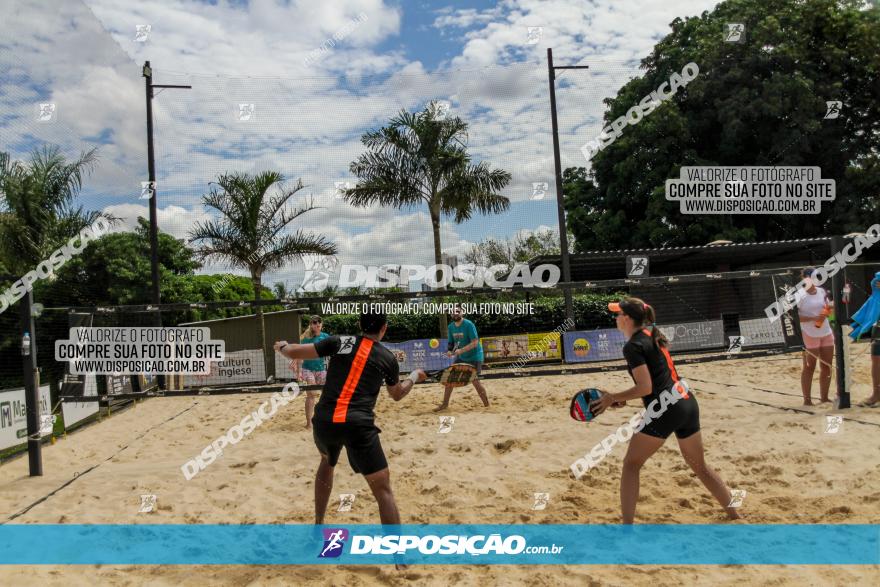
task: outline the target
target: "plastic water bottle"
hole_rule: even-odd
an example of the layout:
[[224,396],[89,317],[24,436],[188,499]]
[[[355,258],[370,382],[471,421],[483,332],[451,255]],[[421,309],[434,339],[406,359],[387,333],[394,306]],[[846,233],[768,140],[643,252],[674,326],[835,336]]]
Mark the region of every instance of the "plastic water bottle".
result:
[[24,336],[22,338],[22,342],[21,347],[23,356],[29,356],[31,353],[31,340],[29,332],[25,332]]

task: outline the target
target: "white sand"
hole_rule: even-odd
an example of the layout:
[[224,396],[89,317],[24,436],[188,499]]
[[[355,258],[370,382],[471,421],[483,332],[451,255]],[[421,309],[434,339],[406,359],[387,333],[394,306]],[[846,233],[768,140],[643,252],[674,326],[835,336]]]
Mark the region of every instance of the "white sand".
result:
[[[101,465],[19,518],[14,523],[310,523],[313,518],[313,474],[319,458],[304,424],[302,398],[295,400],[192,480],[186,482],[179,467],[269,397],[262,395],[151,399],[44,448],[45,477],[28,478],[26,457],[0,466],[0,513],[4,519],[96,463]],[[619,391],[630,382],[625,372],[490,380],[485,382],[494,405],[484,410],[471,386],[454,392],[450,414],[456,418],[452,433],[438,434],[438,416],[430,411],[442,394],[438,385],[420,386],[399,404],[384,393],[376,409],[383,443],[391,465],[393,484],[404,523],[618,523],[618,488],[623,446],[579,482],[572,477],[568,466],[635,412],[635,406],[609,412],[589,426],[572,421],[567,414],[570,395],[586,385]],[[707,460],[733,488],[747,489],[743,523],[878,523],[880,515],[880,409],[857,408],[841,411],[846,419],[839,434],[824,434],[828,404],[800,413],[776,408],[800,408],[799,355],[747,361],[737,360],[683,366],[678,370],[692,381],[699,399]],[[0,567],[0,585],[406,585],[727,585],[877,585],[880,568],[863,566],[637,566],[443,566],[415,567],[404,573],[377,566],[305,567],[283,566],[91,566]],[[692,475],[671,440],[644,468],[636,523],[723,523],[721,510]],[[362,477],[352,473],[344,456],[340,460],[327,524],[378,523],[378,511]],[[856,364],[854,404],[869,394],[869,358],[861,353]],[[158,512],[138,514],[141,493],[158,495]],[[357,494],[351,513],[335,512],[340,493]],[[551,494],[546,511],[532,510],[534,492]],[[779,391],[787,395],[757,391],[750,386]]]

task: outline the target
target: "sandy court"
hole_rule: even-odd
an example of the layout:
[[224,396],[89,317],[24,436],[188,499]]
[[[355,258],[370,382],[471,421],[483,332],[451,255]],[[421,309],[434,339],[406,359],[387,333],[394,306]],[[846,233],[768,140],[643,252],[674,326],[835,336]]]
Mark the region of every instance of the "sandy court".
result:
[[[309,432],[304,429],[302,398],[298,398],[188,482],[179,467],[269,397],[253,395],[150,399],[44,448],[44,478],[28,479],[26,457],[0,466],[0,511],[4,520],[80,473],[81,477],[20,517],[13,523],[311,523],[313,476],[318,460]],[[492,406],[484,410],[471,386],[455,392],[448,415],[455,416],[452,432],[439,434],[439,417],[431,411],[442,395],[439,385],[421,385],[398,404],[383,391],[377,410],[383,445],[390,460],[394,488],[404,523],[618,523],[618,485],[624,445],[579,481],[571,476],[569,465],[636,412],[635,405],[609,412],[587,426],[567,417],[568,402],[574,391],[589,386],[619,391],[630,383],[624,372],[487,380]],[[748,360],[731,360],[681,366],[680,373],[691,380],[699,400],[707,459],[731,487],[746,490],[744,523],[878,523],[880,510],[880,409],[851,408],[839,433],[825,434],[825,416],[833,411],[829,405],[800,408],[799,354]],[[688,566],[537,566],[419,566],[400,574],[386,567],[207,566],[3,567],[0,571],[0,584],[227,585],[681,585],[876,585],[880,571],[877,566]],[[636,523],[723,523],[722,511],[693,476],[671,439],[644,468]],[[378,511],[363,479],[353,474],[343,456],[337,471],[327,524],[378,523]],[[867,354],[856,354],[854,404],[868,395],[870,377]],[[158,512],[138,514],[141,493],[156,494]],[[351,512],[336,512],[341,493],[357,495]],[[532,511],[536,492],[551,494],[546,511]]]

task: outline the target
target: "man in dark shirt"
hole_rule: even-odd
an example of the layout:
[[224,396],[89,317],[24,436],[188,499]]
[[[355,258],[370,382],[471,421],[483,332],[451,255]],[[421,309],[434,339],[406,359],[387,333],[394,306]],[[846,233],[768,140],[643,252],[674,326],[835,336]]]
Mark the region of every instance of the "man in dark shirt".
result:
[[315,524],[322,524],[332,490],[334,469],[344,446],[352,469],[357,473],[363,474],[379,505],[381,524],[400,524],[400,517],[391,488],[389,469],[379,438],[379,429],[374,422],[374,408],[384,380],[392,399],[398,401],[408,394],[415,383],[426,379],[425,371],[416,370],[403,380],[399,380],[399,365],[394,355],[379,342],[387,330],[387,320],[384,314],[362,313],[360,317],[361,336],[332,336],[313,344],[288,344],[284,341],[275,342],[275,350],[292,359],[310,359],[330,356],[325,383],[312,420],[314,441],[321,455],[315,483]]

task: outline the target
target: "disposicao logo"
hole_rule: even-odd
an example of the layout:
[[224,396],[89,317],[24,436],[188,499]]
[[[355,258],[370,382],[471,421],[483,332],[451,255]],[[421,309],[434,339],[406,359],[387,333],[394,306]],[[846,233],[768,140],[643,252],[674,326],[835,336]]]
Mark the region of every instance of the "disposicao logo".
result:
[[341,528],[331,528],[327,529],[323,529],[324,540],[322,550],[318,557],[321,558],[337,558],[342,554],[344,545],[349,536],[349,531]]

